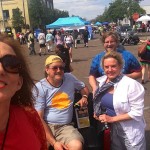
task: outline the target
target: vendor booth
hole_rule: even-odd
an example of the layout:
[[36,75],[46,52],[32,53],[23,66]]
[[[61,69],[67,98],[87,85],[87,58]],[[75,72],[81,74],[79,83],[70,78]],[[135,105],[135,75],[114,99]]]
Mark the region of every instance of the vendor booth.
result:
[[58,19],[54,22],[52,24],[46,25],[46,29],[58,29],[64,27],[72,27],[77,28],[78,27],[82,27],[88,24],[90,22],[88,22],[84,20],[79,17],[67,17],[63,18],[60,18]]

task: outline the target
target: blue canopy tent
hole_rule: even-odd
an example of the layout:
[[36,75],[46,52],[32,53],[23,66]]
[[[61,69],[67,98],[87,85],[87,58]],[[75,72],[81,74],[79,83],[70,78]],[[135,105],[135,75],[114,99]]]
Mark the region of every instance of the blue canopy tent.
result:
[[102,22],[102,25],[108,25],[110,23],[108,22]]
[[84,20],[79,17],[67,17],[65,18],[60,18],[51,24],[47,25],[46,26],[47,29],[52,28],[59,28],[63,27],[78,26],[83,26],[87,24],[87,21]]
[[96,22],[95,25],[100,26],[98,25],[102,25],[102,23],[98,22]]

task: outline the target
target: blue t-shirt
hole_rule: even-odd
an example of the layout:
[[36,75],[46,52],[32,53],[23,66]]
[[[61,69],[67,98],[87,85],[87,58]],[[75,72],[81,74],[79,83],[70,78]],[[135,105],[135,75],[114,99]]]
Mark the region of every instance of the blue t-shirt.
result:
[[38,92],[35,88],[33,91],[33,94],[36,100],[35,103],[35,108],[37,111],[42,110],[44,110],[44,117],[43,117],[46,122],[52,124],[67,124],[71,122],[72,120],[73,111],[74,93],[76,89],[79,90],[80,90],[85,87],[85,84],[77,79],[76,77],[69,73],[65,73],[63,78],[63,82],[60,87],[57,87],[57,88],[53,86],[48,82],[46,78],[43,79],[36,83],[36,87],[38,88]]
[[53,35],[50,33],[49,32],[46,36],[46,42],[51,41],[54,39]]
[[[129,74],[134,72],[138,72],[141,71],[141,67],[140,64],[133,54],[126,50],[122,50],[118,49],[117,52],[121,53],[122,56],[124,60],[124,63],[122,71],[123,74]],[[101,66],[101,60],[103,56],[104,56],[106,52],[104,52],[106,51],[102,52],[95,56],[92,61],[90,69],[90,73],[88,74],[92,75],[97,78],[98,77],[99,77],[105,74],[104,71]]]
[[113,94],[109,93],[107,93],[103,95],[101,99],[101,107],[106,108],[106,114],[110,116],[116,116],[116,115],[113,104]]

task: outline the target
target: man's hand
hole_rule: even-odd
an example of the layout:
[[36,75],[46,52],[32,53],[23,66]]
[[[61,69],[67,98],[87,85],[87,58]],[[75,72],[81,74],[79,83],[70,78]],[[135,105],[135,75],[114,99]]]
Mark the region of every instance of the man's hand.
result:
[[103,123],[113,123],[114,121],[113,122],[113,117],[109,116],[105,114],[104,114],[97,116],[96,117],[95,113],[93,117],[97,120]]
[[81,107],[86,106],[88,105],[88,101],[86,97],[83,97],[76,103],[79,104]]

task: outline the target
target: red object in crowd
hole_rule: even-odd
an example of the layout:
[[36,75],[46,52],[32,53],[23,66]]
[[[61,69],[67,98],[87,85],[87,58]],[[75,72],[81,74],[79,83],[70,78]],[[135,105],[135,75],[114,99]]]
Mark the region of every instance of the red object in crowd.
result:
[[138,13],[134,13],[132,16],[133,20],[135,21],[140,17]]
[[104,150],[110,150],[111,148],[111,143],[110,132],[110,128],[108,128],[104,130]]
[[16,35],[17,39],[19,39],[20,33],[17,33]]
[[147,44],[150,45],[150,41],[147,41]]

